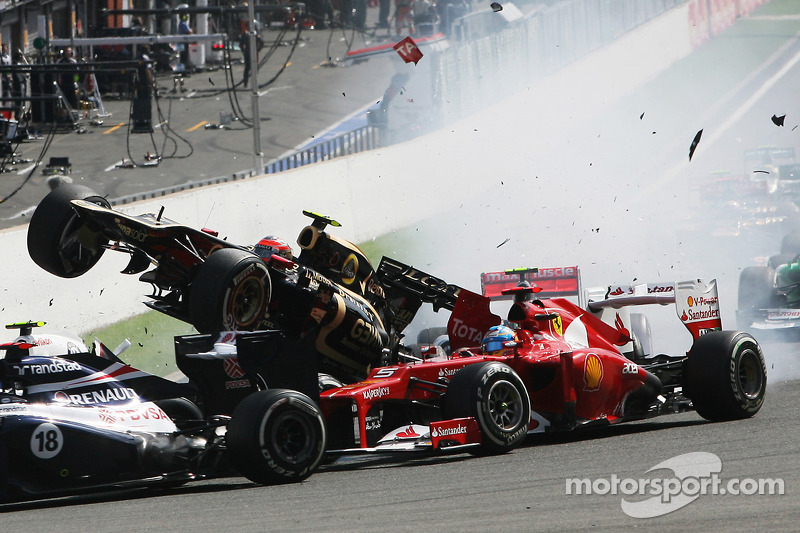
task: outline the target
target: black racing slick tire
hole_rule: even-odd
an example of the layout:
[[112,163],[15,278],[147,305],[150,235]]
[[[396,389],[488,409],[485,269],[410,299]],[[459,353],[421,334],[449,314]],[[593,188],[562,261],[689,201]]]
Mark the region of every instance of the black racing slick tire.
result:
[[530,400],[529,395],[520,377],[508,366],[499,362],[483,362],[470,365],[458,371],[451,380],[442,401],[443,417],[447,419],[475,417],[481,432],[481,444],[478,454],[499,454],[508,452],[521,444],[526,438],[531,416]]
[[[778,296],[775,290],[775,271],[769,267],[761,266],[751,266],[743,269],[739,276],[738,299],[738,311],[745,312],[773,307],[779,305]],[[749,324],[743,324],[739,326],[745,326],[749,327]]]
[[27,243],[29,254],[35,263],[51,274],[64,278],[72,278],[80,276],[88,271],[98,262],[104,251],[108,240],[101,232],[91,230],[80,219],[69,203],[73,200],[83,200],[109,208],[109,202],[87,187],[71,184],[62,184],[48,194],[40,203],[32,215],[27,234]]
[[233,413],[227,429],[226,441],[232,463],[249,480],[261,484],[278,484],[298,482],[307,478],[317,469],[323,457],[326,445],[326,434],[324,421],[317,405],[307,396],[299,392],[285,389],[272,389],[252,394],[239,403]]
[[796,255],[800,254],[800,232],[794,232],[784,236],[782,239],[780,251],[781,254],[791,254]]
[[749,418],[757,413],[763,405],[767,383],[766,366],[762,351],[757,341],[747,333],[731,331],[717,331],[704,334],[695,341],[690,349],[686,363],[686,394],[692,401],[695,410],[705,419],[715,421]]
[[153,402],[158,406],[170,417],[179,429],[185,429],[202,422],[204,418],[203,414],[199,407],[193,402],[185,398],[170,398]]
[[425,344],[429,345],[434,343],[436,339],[443,335],[448,335],[447,327],[430,327],[422,330],[418,333],[417,340],[417,344]]
[[768,261],[768,267],[775,270],[780,266],[789,263],[797,258],[797,254],[779,254],[770,257]]
[[245,250],[233,248],[225,248],[212,253],[199,267],[191,285],[189,299],[189,314],[192,325],[201,333],[211,333],[236,330],[245,331],[256,329],[264,317],[270,300],[271,292],[271,281],[266,265],[261,258]]

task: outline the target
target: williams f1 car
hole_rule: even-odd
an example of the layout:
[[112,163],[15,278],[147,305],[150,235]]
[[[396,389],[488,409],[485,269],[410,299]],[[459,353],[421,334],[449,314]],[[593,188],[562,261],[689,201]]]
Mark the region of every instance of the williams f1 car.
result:
[[[44,323],[23,323],[9,325],[22,333],[13,341],[0,345],[0,503],[103,490],[147,486],[176,486],[194,479],[236,473],[230,463],[251,480],[266,484],[300,481],[312,473],[321,460],[326,440],[323,420],[316,404],[298,391],[272,390],[253,395],[243,410],[234,410],[231,416],[203,416],[197,405],[185,398],[198,396],[193,386],[177,383],[145,373],[121,362],[117,353],[97,342],[90,351],[80,339],[65,335],[34,334],[32,328]],[[293,439],[298,432],[314,438]],[[289,461],[291,469],[281,468]]]

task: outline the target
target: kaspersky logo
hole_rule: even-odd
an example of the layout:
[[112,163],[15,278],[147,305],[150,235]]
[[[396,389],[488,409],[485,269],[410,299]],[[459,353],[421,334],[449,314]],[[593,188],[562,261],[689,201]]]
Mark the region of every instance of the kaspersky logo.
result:
[[593,353],[588,353],[585,359],[584,370],[584,391],[595,391],[599,390],[603,375],[603,365],[601,360],[597,354]]

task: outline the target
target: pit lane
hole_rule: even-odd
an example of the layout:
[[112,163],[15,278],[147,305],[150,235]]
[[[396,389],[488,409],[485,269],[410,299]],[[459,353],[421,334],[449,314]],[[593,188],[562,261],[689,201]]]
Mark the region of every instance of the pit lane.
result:
[[[800,380],[770,385],[764,408],[753,419],[722,423],[707,423],[692,411],[625,425],[533,438],[509,455],[476,458],[465,454],[408,460],[362,459],[329,464],[300,485],[261,487],[240,478],[200,481],[167,491],[136,490],[90,497],[74,497],[0,507],[4,531],[51,531],[56,523],[58,532],[105,531],[304,531],[617,531],[638,528],[663,531],[721,530],[728,531],[796,531],[797,486],[800,481],[800,442],[796,437],[796,406],[800,400]],[[567,478],[647,478],[649,469],[667,459],[690,452],[710,452],[721,458],[721,480],[779,478],[784,481],[785,495],[702,495],[685,507],[657,518],[637,519],[625,515],[620,506],[623,495],[566,495]]]

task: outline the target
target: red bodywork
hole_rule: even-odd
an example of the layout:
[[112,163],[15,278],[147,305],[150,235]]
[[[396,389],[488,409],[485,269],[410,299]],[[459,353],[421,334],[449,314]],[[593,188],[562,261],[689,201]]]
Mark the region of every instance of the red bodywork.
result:
[[[368,416],[376,405],[387,402],[437,402],[445,392],[450,378],[464,366],[486,361],[501,361],[513,369],[522,379],[530,396],[532,416],[529,432],[571,428],[592,421],[618,422],[623,418],[626,398],[632,393],[652,383],[654,376],[622,355],[617,348],[630,340],[625,332],[609,326],[587,311],[564,299],[514,302],[509,314],[509,321],[517,324],[518,341],[498,355],[482,355],[480,348],[464,348],[456,350],[452,356],[373,369],[367,380],[321,393],[322,413],[329,418],[349,405],[358,428],[354,444],[356,448],[370,448],[366,432],[371,422]],[[463,290],[460,294],[449,325],[451,342],[456,328],[485,331],[486,324],[498,324],[500,319],[488,311],[488,298]],[[446,422],[459,428],[460,444],[480,442],[473,419]],[[570,327],[585,332],[586,343],[583,347],[564,338]],[[438,421],[430,421],[431,435],[438,434]],[[652,399],[659,393],[651,390]],[[434,448],[438,441],[432,439]]]

